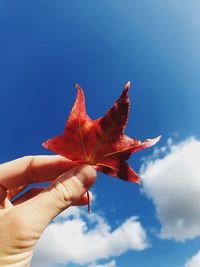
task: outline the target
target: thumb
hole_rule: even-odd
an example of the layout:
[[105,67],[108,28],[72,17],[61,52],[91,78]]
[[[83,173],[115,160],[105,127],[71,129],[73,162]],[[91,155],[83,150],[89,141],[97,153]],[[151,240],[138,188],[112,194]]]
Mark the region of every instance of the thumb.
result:
[[95,181],[96,177],[96,171],[89,165],[79,165],[69,170],[60,176],[45,190],[38,195],[20,205],[23,212],[23,217],[28,216],[29,225],[31,224],[32,226],[37,228],[36,231],[41,233],[51,220],[65,209],[72,205],[75,205],[84,194],[92,186]]

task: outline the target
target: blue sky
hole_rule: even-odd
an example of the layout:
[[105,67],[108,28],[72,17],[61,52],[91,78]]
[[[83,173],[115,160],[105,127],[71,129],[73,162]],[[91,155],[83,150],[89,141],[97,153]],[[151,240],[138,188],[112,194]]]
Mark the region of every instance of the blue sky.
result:
[[[200,120],[199,116],[200,82],[199,76],[200,64],[200,19],[199,14],[200,4],[198,0],[183,1],[175,0],[163,1],[155,0],[93,1],[45,0],[25,1],[0,0],[0,31],[1,35],[0,48],[0,111],[1,129],[0,133],[1,147],[0,160],[3,162],[26,155],[51,154],[41,146],[43,141],[62,132],[68,115],[75,99],[76,91],[73,84],[78,83],[84,88],[88,113],[93,119],[103,115],[120,94],[126,82],[131,79],[132,87],[130,92],[131,108],[126,134],[134,138],[144,139],[163,135],[156,149],[168,146],[169,150],[157,154],[153,161],[154,165],[159,158],[166,159],[167,155],[173,155],[174,148],[193,147],[189,138],[193,135],[194,141],[198,143],[200,136]],[[97,258],[94,263],[86,262],[82,266],[110,266],[105,262],[110,262],[111,267],[133,266],[142,267],[183,267],[188,260],[200,250],[198,233],[194,232],[193,237],[184,236],[181,242],[173,232],[165,240],[159,237],[160,230],[166,225],[162,208],[153,194],[152,186],[144,182],[143,193],[137,185],[123,182],[99,173],[93,191],[96,197],[93,207],[93,212],[101,215],[112,229],[116,229],[132,216],[138,216],[138,221],[145,232],[149,246],[139,251],[130,248],[117,255]],[[145,156],[147,162],[155,149],[151,148],[132,156],[129,163],[139,173]],[[55,261],[55,266],[79,266],[77,262],[60,265]],[[77,217],[90,223],[88,217],[84,214]],[[183,171],[179,165],[169,165],[176,169]],[[143,181],[149,177],[148,168]],[[174,142],[167,145],[169,139]],[[88,246],[95,246],[91,241]]]

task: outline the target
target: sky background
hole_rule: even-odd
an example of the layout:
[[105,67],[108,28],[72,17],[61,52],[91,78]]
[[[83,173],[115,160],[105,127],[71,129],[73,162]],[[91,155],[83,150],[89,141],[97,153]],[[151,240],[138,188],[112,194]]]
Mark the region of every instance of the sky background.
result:
[[132,85],[130,90],[131,108],[126,134],[133,138],[142,140],[162,135],[161,141],[153,148],[141,151],[131,157],[129,163],[142,177],[142,186],[121,181],[99,173],[93,190],[95,200],[92,206],[93,214],[89,216],[86,209],[72,209],[62,215],[46,230],[37,247],[32,266],[71,267],[77,266],[98,267],[200,267],[200,210],[198,204],[200,193],[199,161],[200,155],[200,118],[199,114],[200,86],[200,2],[196,0],[170,0],[166,1],[154,0],[108,0],[95,1],[65,0],[38,0],[32,1],[24,0],[0,0],[0,119],[1,123],[0,140],[0,161],[5,162],[25,155],[52,154],[41,146],[46,139],[62,133],[66,121],[75,99],[76,93],[73,84],[78,82],[84,89],[88,114],[94,119],[105,114],[121,93],[126,82],[130,80]]

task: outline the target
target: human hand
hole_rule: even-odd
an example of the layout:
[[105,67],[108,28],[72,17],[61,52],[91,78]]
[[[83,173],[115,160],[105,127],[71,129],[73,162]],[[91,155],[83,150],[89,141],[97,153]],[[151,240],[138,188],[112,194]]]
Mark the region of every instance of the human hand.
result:
[[[96,180],[96,172],[90,165],[79,165],[60,156],[28,156],[6,163],[0,165],[0,266],[9,267],[28,267],[30,263],[35,245],[37,241],[48,224],[61,212],[72,205],[85,205],[88,201],[86,193]],[[46,182],[47,181],[52,181],[51,185],[47,188],[34,188],[30,190],[13,203],[9,201],[29,184],[34,183]],[[90,198],[92,196],[90,192]]]

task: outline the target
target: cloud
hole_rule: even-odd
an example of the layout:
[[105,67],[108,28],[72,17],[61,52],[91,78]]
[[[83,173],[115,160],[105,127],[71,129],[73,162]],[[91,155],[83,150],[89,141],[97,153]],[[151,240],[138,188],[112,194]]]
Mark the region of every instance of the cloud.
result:
[[117,261],[113,260],[104,264],[92,264],[87,267],[117,267],[116,262]]
[[200,251],[189,260],[188,259],[185,265],[185,267],[199,267],[200,265]]
[[[141,171],[141,175],[143,179],[143,190],[146,195],[152,199],[155,205],[157,216],[161,224],[160,238],[173,238],[179,241],[183,241],[186,239],[191,239],[200,235],[200,207],[199,203],[200,191],[200,141],[194,138],[190,138],[176,145],[169,143],[170,149],[162,159],[152,160],[148,162],[146,168]],[[161,149],[166,152],[169,149]]]
[[[84,210],[76,207],[68,209],[70,213],[66,212],[58,217],[55,222],[48,226],[48,227],[39,241],[36,250],[31,267],[54,266],[56,264],[60,264],[64,266],[69,263],[84,264],[88,264],[96,262],[100,259],[108,259],[113,256],[118,256],[129,250],[142,250],[148,247],[148,244],[146,234],[137,217],[131,217],[126,220],[116,229],[112,230],[110,225],[106,221],[104,217],[94,213],[88,215]],[[114,265],[107,265],[110,267],[116,266],[114,262],[110,262]]]

